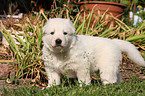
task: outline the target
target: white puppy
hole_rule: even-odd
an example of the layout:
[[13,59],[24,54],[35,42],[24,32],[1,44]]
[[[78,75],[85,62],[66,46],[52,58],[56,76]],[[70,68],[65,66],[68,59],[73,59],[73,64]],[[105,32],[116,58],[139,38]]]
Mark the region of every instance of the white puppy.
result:
[[126,41],[114,39],[113,40],[105,38],[89,36],[79,35],[75,35],[75,28],[72,22],[67,19],[55,18],[47,21],[46,25],[43,28],[43,40],[44,44],[43,51],[43,58],[45,66],[45,68],[48,78],[48,87],[55,85],[59,85],[61,76],[65,74],[70,78],[78,78],[79,83],[84,83],[87,85],[91,83],[90,75],[95,72],[99,70],[101,79],[104,84],[120,82],[121,78],[119,70],[119,66],[122,59],[122,57],[121,53],[124,52],[133,62],[142,66],[145,66],[145,62],[139,52],[135,47],[135,46],[130,43]]

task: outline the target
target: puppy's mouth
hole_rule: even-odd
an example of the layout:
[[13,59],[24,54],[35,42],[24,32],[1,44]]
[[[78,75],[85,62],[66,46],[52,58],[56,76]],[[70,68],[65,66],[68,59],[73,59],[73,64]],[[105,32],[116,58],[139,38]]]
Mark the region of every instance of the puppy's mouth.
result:
[[60,45],[55,45],[54,47],[53,45],[53,50],[58,53],[62,53],[64,50],[64,46]]
[[58,49],[62,49],[64,47],[61,45],[56,45],[54,46],[53,47],[53,48]]

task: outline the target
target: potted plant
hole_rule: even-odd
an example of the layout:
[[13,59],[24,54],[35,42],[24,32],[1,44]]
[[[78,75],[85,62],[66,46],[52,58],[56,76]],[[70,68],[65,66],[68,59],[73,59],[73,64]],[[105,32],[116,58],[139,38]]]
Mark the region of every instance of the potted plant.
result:
[[[98,12],[98,9],[100,13],[98,14],[102,14],[105,12],[107,13],[111,13],[111,14],[119,19],[121,18],[121,17],[124,13],[124,8],[126,8],[126,5],[119,3],[115,3],[120,1],[122,0],[111,0],[112,1],[117,1],[115,2],[105,2],[110,0],[108,0],[102,1],[96,1],[84,0],[80,2],[78,2],[78,4],[80,8],[80,10],[84,10],[87,14],[91,11],[89,10],[93,10],[95,16],[96,14],[97,16]],[[113,26],[116,25],[114,21],[113,22]],[[94,18],[92,18],[92,21],[94,21]],[[82,14],[84,14],[83,12]],[[107,12],[106,11],[107,9]]]

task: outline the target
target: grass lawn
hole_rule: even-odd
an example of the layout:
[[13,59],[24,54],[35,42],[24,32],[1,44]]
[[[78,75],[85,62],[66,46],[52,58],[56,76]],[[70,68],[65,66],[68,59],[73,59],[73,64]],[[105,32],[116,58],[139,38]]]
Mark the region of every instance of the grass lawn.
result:
[[76,84],[72,84],[68,83],[67,85],[63,83],[61,85],[52,87],[48,89],[41,90],[40,88],[36,87],[19,87],[15,89],[5,88],[4,88],[2,92],[2,96],[144,96],[145,94],[145,80],[138,79],[137,77],[133,77],[130,82],[127,82],[123,81],[118,84],[116,84],[102,85],[101,83],[97,83],[87,86],[79,87],[79,84],[75,83]]

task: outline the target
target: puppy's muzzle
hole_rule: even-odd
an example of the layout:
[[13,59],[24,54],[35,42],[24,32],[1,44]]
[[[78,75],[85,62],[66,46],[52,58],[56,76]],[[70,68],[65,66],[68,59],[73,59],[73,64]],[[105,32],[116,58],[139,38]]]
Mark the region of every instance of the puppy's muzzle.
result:
[[62,40],[60,39],[56,39],[55,44],[56,42],[56,46],[61,46]]

